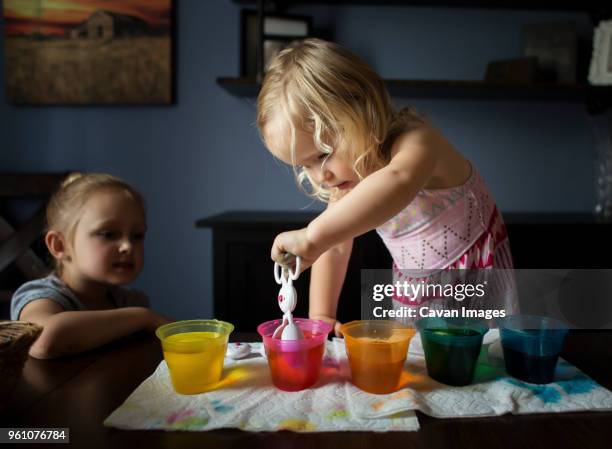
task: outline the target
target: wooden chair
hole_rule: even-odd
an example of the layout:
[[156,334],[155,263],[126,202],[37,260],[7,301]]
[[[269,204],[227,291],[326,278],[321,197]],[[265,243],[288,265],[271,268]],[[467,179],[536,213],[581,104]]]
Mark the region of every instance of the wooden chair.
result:
[[[18,270],[25,280],[31,280],[45,276],[49,271],[49,267],[45,263],[30,247],[41,236],[45,226],[45,200],[42,205],[22,226],[17,229],[0,213],[0,274],[12,266]],[[11,199],[32,197],[46,200],[55,190],[67,173],[0,173],[0,200],[4,202]],[[8,318],[9,303],[14,291],[14,286],[0,285],[0,318]]]

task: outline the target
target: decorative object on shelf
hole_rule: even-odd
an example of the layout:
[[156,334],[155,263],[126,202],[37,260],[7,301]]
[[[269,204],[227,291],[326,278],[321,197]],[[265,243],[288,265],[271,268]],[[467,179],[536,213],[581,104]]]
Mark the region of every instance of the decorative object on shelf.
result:
[[523,57],[536,57],[538,62],[537,81],[571,84],[576,82],[576,57],[577,41],[576,28],[574,22],[554,22],[550,23],[541,23],[524,25],[522,29],[523,45]]
[[509,59],[504,60],[492,61],[488,63],[485,76],[485,81],[496,83],[521,84],[531,84],[536,80],[537,64],[537,58],[533,57],[527,57],[523,58]]
[[115,104],[171,104],[173,100],[172,53],[173,1],[126,0],[121,2],[92,2],[88,0],[73,0],[69,3],[31,2],[22,1],[4,2],[4,22],[6,50],[6,80],[7,98],[14,104],[64,105]]
[[308,16],[273,13],[265,13],[263,20],[263,30],[261,43],[262,47],[259,53],[256,48],[259,44],[258,35],[258,20],[257,11],[244,9],[241,12],[241,76],[256,78],[258,65],[257,60],[258,54],[264,56],[261,66],[265,71],[274,56],[294,40],[303,39],[311,35],[312,18]]
[[601,21],[594,30],[593,49],[588,79],[591,84],[596,85],[612,85],[612,20]]
[[594,119],[596,153],[595,162],[595,214],[601,219],[605,221],[612,221],[612,117],[612,110],[608,109]]

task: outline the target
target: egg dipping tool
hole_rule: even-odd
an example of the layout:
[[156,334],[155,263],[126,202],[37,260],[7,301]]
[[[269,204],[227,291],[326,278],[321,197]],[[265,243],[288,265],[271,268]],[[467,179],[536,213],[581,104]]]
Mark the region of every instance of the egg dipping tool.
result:
[[[274,269],[274,276],[276,281],[281,287],[278,296],[278,303],[280,308],[283,313],[283,317],[282,324],[273,332],[273,338],[279,338],[282,340],[299,340],[304,338],[303,332],[294,322],[292,313],[297,304],[297,293],[293,285],[293,281],[298,279],[300,273],[301,259],[298,255],[295,259],[296,262],[294,271],[290,267],[285,267],[275,262]],[[288,254],[284,256],[287,258]]]

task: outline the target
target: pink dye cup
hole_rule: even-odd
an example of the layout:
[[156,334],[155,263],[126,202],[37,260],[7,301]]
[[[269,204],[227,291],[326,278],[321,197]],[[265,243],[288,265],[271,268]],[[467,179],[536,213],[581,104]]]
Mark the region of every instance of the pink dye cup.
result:
[[263,340],[273,384],[278,388],[285,391],[297,391],[308,388],[317,382],[320,373],[327,336],[332,329],[331,325],[323,321],[298,318],[294,318],[294,322],[302,331],[305,339],[299,340],[283,340],[271,337],[276,328],[282,324],[282,320],[276,320],[265,322],[259,325],[257,329]]

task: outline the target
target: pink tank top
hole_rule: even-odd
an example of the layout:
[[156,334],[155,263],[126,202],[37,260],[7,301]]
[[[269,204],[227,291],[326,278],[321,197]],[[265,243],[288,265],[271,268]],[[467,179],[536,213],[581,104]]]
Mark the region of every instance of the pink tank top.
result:
[[[469,178],[463,185],[450,188],[430,190],[422,189],[410,204],[395,216],[376,229],[391,253],[396,268],[421,270],[421,276],[429,270],[435,271],[457,265],[466,257],[473,246],[481,247],[484,235],[488,230],[491,235],[486,250],[494,253],[496,245],[507,239],[504,225],[491,195],[482,178],[474,167]],[[479,258],[485,262],[475,264],[483,267],[487,266],[488,255],[479,248]]]

